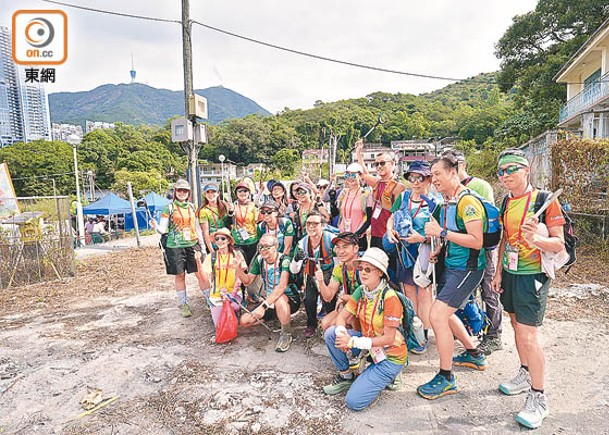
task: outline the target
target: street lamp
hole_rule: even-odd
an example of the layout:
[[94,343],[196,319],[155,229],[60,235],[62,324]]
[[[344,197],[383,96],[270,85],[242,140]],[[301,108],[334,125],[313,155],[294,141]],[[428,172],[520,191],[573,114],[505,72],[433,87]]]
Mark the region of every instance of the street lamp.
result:
[[221,181],[222,191],[224,198],[225,200],[227,196],[225,194],[224,175],[224,162],[226,158],[225,157],[222,153],[218,158],[221,164]]
[[76,148],[77,144],[75,140],[71,140],[68,137],[68,142],[73,148],[73,152],[74,168],[76,185],[77,207],[77,224],[79,240],[79,246],[85,239],[85,235],[84,222],[83,211],[80,193],[79,178],[77,157]]

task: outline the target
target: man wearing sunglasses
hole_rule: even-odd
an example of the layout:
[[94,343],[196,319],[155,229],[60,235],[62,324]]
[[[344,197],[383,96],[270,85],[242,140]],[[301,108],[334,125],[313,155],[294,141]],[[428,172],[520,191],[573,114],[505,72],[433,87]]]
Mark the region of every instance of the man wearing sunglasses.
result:
[[279,204],[272,200],[271,200],[264,203],[260,209],[260,215],[263,221],[258,224],[258,236],[261,237],[265,234],[273,234],[278,240],[278,249],[280,253],[290,255],[292,249],[294,236],[295,234],[293,225],[290,219],[279,217]]
[[[383,249],[383,244],[382,239],[386,231],[386,225],[391,213],[392,206],[397,198],[405,189],[405,185],[395,179],[394,171],[395,167],[395,156],[391,153],[381,153],[375,157],[375,161],[373,165],[376,170],[377,176],[370,174],[365,166],[362,153],[363,147],[363,140],[359,139],[356,143],[356,153],[359,163],[362,167],[364,172],[361,178],[373,191],[368,200],[368,204],[372,210],[371,225],[370,223],[371,235],[370,247],[375,247]],[[395,274],[396,262],[396,255],[390,255],[389,271],[392,276]]]
[[[543,251],[557,253],[564,249],[563,225],[566,223],[557,199],[546,209],[544,222],[540,222],[534,215],[537,208],[542,205],[538,203],[539,190],[529,184],[529,161],[521,150],[505,150],[499,157],[497,174],[501,183],[509,192],[508,196],[503,202],[500,215],[504,230],[499,248],[499,257],[502,262],[502,267],[498,267],[492,282],[492,289],[501,294],[501,301],[511,320],[515,334],[516,348],[520,362],[520,367],[516,376],[500,385],[498,390],[507,395],[527,393],[525,405],[515,418],[519,423],[529,428],[539,428],[549,411],[544,391],[545,365],[545,356],[538,338],[538,329],[542,324],[545,312],[546,302],[551,280],[543,271]],[[546,235],[541,235],[539,229],[544,224],[547,228]]]
[[278,252],[278,242],[276,237],[270,234],[266,234],[261,237],[258,246],[258,254],[253,260],[248,273],[237,267],[237,276],[245,285],[249,285],[255,280],[257,276],[261,276],[263,284],[259,296],[264,299],[261,304],[250,313],[243,313],[240,323],[242,327],[250,327],[262,320],[270,320],[277,318],[281,324],[281,333],[275,349],[278,352],[285,352],[289,349],[293,340],[291,322],[291,315],[297,311],[300,305],[300,298],[296,289],[289,283],[290,277],[290,258]]
[[[502,307],[497,293],[492,290],[491,285],[492,280],[495,273],[497,262],[497,250],[485,250],[485,257],[486,265],[481,286],[481,298],[485,305],[485,310],[490,322],[490,326],[484,335],[478,348],[488,356],[493,352],[502,349],[501,332],[502,334]],[[469,175],[466,170],[467,164],[464,154],[458,150],[452,149],[444,152],[443,155],[450,154],[458,161],[458,175],[463,185],[485,198],[494,204],[494,194],[491,185],[483,179]]]
[[[440,369],[437,375],[429,382],[418,387],[417,392],[423,397],[430,400],[457,393],[456,377],[452,372],[453,365],[468,367],[483,371],[487,365],[485,355],[479,350],[463,324],[455,314],[456,310],[464,307],[473,292],[481,282],[485,266],[485,258],[483,244],[483,232],[486,224],[484,205],[466,189],[460,182],[457,171],[458,162],[454,157],[449,155],[438,158],[431,166],[432,182],[438,192],[442,194],[445,200],[436,219],[433,215],[425,225],[425,235],[429,237],[440,237],[442,253],[434,252],[430,261],[437,261],[444,257],[437,278],[437,299],[432,303],[430,318],[440,359]],[[453,358],[454,344],[454,336],[463,344],[465,351]]]

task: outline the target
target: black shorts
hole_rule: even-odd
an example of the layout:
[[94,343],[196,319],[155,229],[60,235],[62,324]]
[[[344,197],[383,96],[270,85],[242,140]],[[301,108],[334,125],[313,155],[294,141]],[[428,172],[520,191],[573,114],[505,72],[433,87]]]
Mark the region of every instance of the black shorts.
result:
[[194,247],[178,248],[169,248],[165,248],[165,262],[167,275],[179,275],[185,272],[190,273],[196,273],[198,269],[197,262],[195,258],[195,251]]
[[483,276],[484,270],[474,271],[465,271],[449,269],[444,269],[444,272],[439,276],[438,280],[437,299],[445,303],[452,308],[457,309],[463,308],[471,295],[481,282]]
[[[290,314],[294,314],[299,310],[301,302],[300,297],[297,293],[294,295],[286,295],[288,299],[288,303],[290,308]],[[263,319],[266,321],[273,320],[277,318],[276,311],[274,308],[268,308],[265,312]]]

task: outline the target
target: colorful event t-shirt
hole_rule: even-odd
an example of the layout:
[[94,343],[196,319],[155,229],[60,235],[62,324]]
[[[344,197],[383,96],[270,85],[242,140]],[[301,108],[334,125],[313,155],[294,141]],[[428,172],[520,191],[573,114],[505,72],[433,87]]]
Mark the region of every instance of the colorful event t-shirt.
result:
[[[235,258],[234,254],[228,252],[224,254],[219,252],[214,252],[216,253],[207,255],[203,264],[203,270],[210,278],[212,285],[210,296],[211,299],[221,299],[221,290],[225,289],[232,293],[237,288],[240,286],[240,282],[237,278],[235,269],[232,264]],[[212,274],[212,256],[215,256],[214,272]]]
[[[464,194],[460,191],[457,199],[452,200],[441,207],[439,221],[440,225],[449,230],[454,231],[465,231],[467,223],[481,220],[483,223],[483,232],[488,227],[485,216],[485,210],[480,200],[470,194]],[[448,240],[446,250],[445,265],[448,269],[457,270],[485,270],[485,248],[480,249],[477,256],[471,251],[477,251],[462,246]],[[456,208],[455,221],[451,221],[451,206],[453,212],[455,207],[455,201],[457,201]],[[456,228],[452,227],[456,224]]]
[[[257,227],[257,234],[259,239],[266,234],[271,234],[275,236],[278,240],[278,250],[280,253],[284,253],[285,237],[295,236],[295,232],[294,227],[290,219],[284,218],[278,218],[278,222],[275,229],[270,229],[266,222],[260,222]],[[289,252],[285,252],[285,254],[289,254]]]
[[220,217],[218,208],[210,205],[206,205],[199,210],[199,219],[200,223],[207,222],[210,234],[212,234],[218,230],[218,229],[226,227],[223,217]]
[[494,204],[494,194],[492,186],[486,181],[480,178],[476,177],[470,177],[460,182],[469,189],[475,192],[479,195],[486,199],[490,202]]
[[[391,213],[390,209],[385,209],[382,205],[382,195],[389,182],[379,181],[375,193],[368,197],[368,206],[372,207],[371,230],[371,237],[383,237],[386,231],[386,225]],[[380,207],[380,214],[376,209]]]
[[193,205],[187,202],[179,202],[175,200],[163,209],[161,218],[171,218],[169,222],[168,229],[167,248],[182,248],[194,246],[198,241],[196,230],[197,223],[196,212]]
[[234,213],[234,224],[231,232],[236,245],[249,245],[257,243],[258,240],[257,225],[258,212],[254,203],[252,201],[246,205],[235,204]]
[[[274,264],[267,264],[258,254],[252,262],[250,268],[249,273],[256,275],[262,275],[263,286],[260,291],[265,293],[264,297],[268,297],[274,289],[280,283],[281,275],[284,271],[290,273],[290,265],[291,261],[288,256],[281,255]],[[288,285],[284,293],[288,296],[293,296],[293,289]]]
[[[344,294],[349,295],[353,294],[356,288],[358,288],[360,284],[358,281],[357,273],[356,269],[350,270],[345,267],[344,263],[340,263],[333,268],[332,275],[332,280],[339,283],[342,286]],[[346,279],[346,286],[345,283],[345,277]]]
[[[536,274],[542,272],[541,263],[541,254],[540,250],[530,245],[526,240],[520,230],[521,224],[536,213],[534,209],[537,197],[539,193],[539,189],[534,189],[521,196],[508,198],[506,206],[506,210],[501,210],[500,219],[506,235],[509,246],[518,249],[518,263],[516,271],[509,270],[510,273],[518,275]],[[545,210],[545,223],[548,227],[565,225],[565,220],[559,203],[557,199]],[[507,248],[502,261],[504,270],[508,271],[509,257],[508,249]]]
[[[379,290],[378,294],[375,299],[369,301],[363,293],[363,286],[359,286],[355,291],[351,299],[347,302],[346,307],[347,311],[358,319],[360,323],[362,335],[366,337],[376,337],[384,335],[384,325],[397,328],[401,325],[403,313],[403,307],[398,297],[393,289],[389,289],[386,293],[383,303],[382,312],[379,313],[380,298],[383,290]],[[398,364],[404,364],[407,360],[407,347],[402,333],[396,330],[395,339],[393,344],[385,348],[388,361]]]

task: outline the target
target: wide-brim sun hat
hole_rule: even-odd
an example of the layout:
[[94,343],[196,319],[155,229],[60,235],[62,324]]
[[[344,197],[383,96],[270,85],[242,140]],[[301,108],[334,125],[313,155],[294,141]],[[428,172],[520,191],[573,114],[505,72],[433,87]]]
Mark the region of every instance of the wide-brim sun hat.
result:
[[234,244],[235,242],[230,230],[226,228],[221,228],[216,231],[210,235],[213,241],[217,235],[221,235],[226,236],[229,240],[231,244]]
[[356,265],[358,265],[363,262],[368,263],[374,266],[383,272],[384,276],[388,276],[387,270],[389,263],[389,259],[385,252],[379,248],[371,247],[363,254],[363,256],[356,260],[354,260]]

